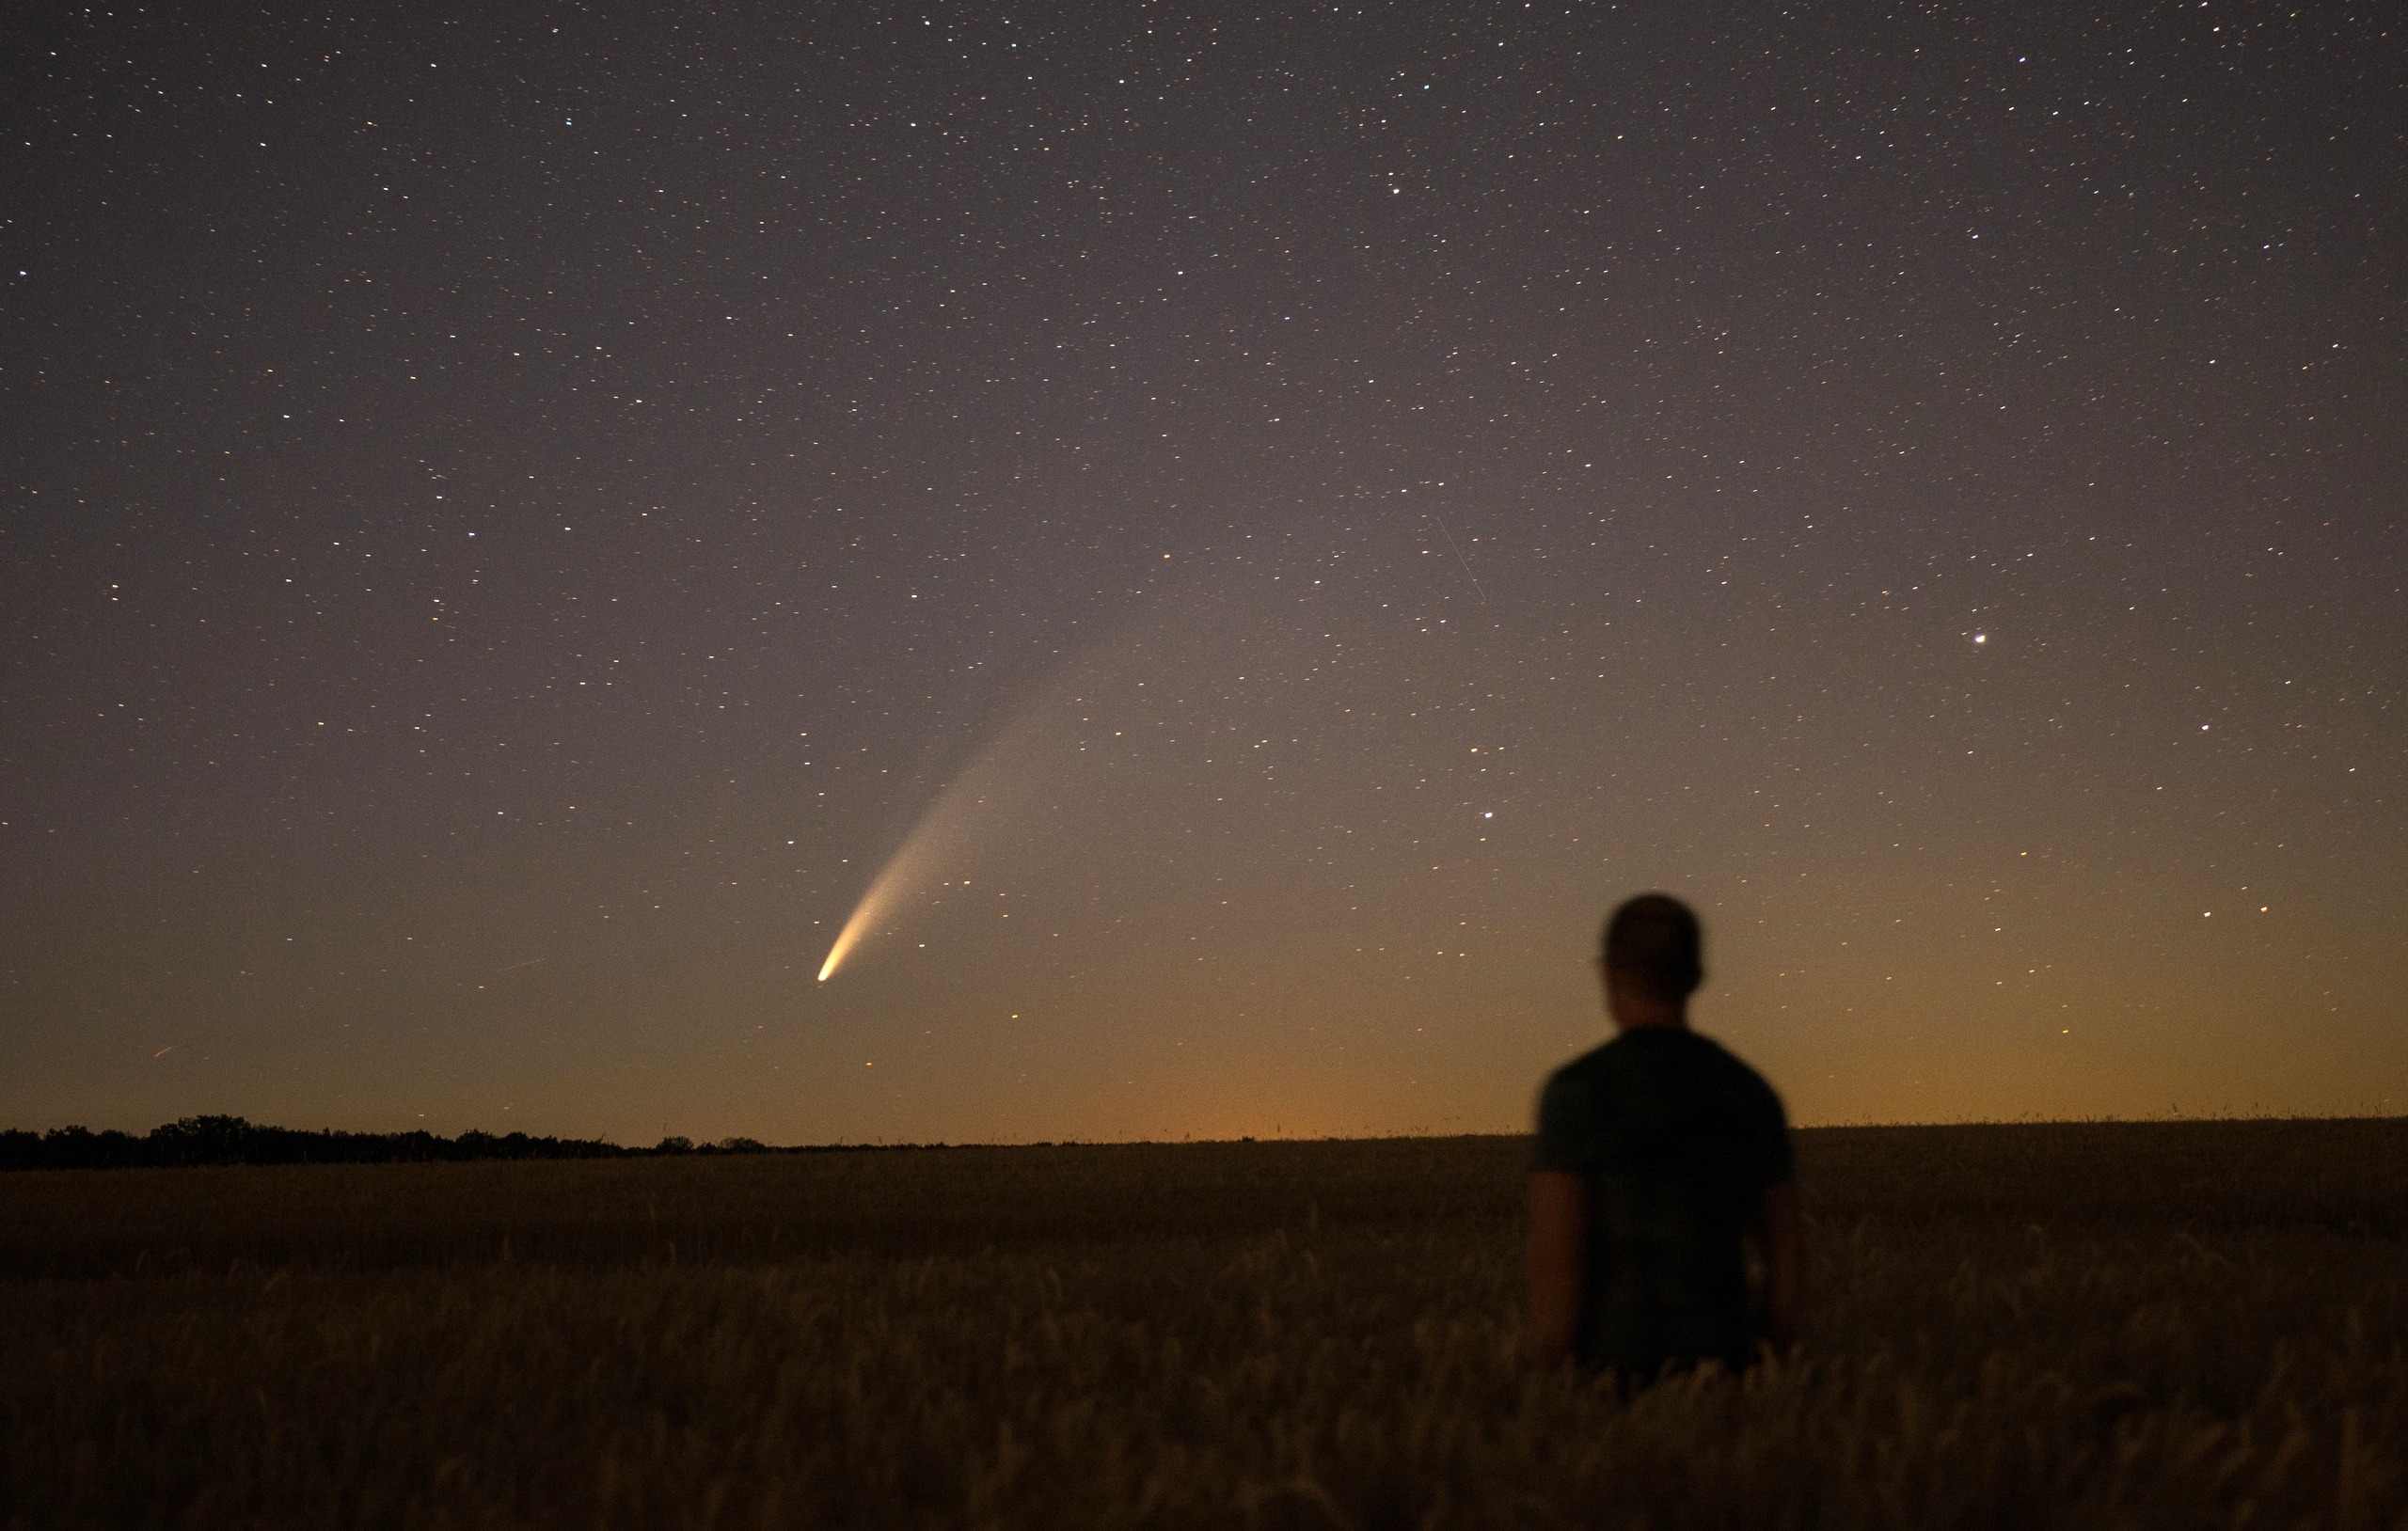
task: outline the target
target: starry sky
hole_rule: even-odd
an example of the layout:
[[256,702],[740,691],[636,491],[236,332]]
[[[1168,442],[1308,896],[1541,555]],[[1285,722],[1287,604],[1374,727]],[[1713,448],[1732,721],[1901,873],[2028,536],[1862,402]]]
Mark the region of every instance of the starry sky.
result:
[[[412,5],[349,13],[268,5],[10,11],[0,143],[0,1123],[139,1127],[207,1111],[302,1127],[920,1142],[1521,1129],[1543,1073],[1604,1034],[1588,955],[1609,905],[1647,887],[1690,898],[1709,928],[1698,1024],[1760,1065],[1801,1122],[2403,1110],[2408,1104],[2408,65],[2399,16],[2382,4],[1324,6],[1321,8]],[[861,941],[823,984],[830,944],[876,882]]]

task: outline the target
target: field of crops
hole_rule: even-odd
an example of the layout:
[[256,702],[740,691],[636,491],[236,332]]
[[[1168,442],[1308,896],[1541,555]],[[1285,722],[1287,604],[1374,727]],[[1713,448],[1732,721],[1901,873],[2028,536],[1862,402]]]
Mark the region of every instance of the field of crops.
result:
[[49,1172],[0,1176],[0,1521],[12,1525],[1315,1526],[2401,1526],[2408,1515],[2408,1121],[1825,1129],[1798,1137],[1813,1224],[1814,1334],[1803,1361],[1742,1381],[1682,1381],[1625,1401],[1515,1364],[1519,1139],[919,1150],[604,1161]]

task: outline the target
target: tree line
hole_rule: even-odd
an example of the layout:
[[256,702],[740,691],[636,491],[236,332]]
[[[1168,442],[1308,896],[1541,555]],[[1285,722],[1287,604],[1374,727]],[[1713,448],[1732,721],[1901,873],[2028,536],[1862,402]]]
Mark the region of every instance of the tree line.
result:
[[392,1133],[298,1129],[252,1124],[239,1115],[206,1115],[182,1118],[138,1135],[116,1129],[94,1131],[78,1125],[39,1132],[22,1129],[0,1130],[0,1170],[66,1169],[241,1165],[595,1159],[677,1154],[761,1153],[774,1151],[754,1139],[735,1137],[701,1145],[683,1136],[667,1137],[651,1148],[632,1147],[604,1141],[468,1130],[449,1138],[424,1130]]

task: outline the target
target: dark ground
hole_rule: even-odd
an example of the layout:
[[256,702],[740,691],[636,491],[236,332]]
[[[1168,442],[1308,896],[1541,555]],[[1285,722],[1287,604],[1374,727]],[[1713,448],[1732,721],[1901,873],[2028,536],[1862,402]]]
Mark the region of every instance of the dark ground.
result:
[[1520,1138],[940,1149],[554,1161],[33,1172],[0,1177],[0,1413],[8,1524],[1244,1524],[2385,1525],[2408,1513],[2407,1122],[2385,1120],[1815,1129],[1798,1134],[1813,1222],[1815,1332],[1807,1360],[1739,1383],[1684,1383],[1625,1403],[1513,1365]]

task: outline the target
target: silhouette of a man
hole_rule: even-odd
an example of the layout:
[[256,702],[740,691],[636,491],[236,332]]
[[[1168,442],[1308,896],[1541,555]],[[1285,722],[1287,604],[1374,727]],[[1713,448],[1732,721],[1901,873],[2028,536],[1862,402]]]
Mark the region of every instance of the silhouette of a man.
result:
[[[1539,1100],[1536,1164],[1529,1184],[1528,1355],[1542,1365],[1569,1358],[1636,1383],[1710,1360],[1737,1372],[1752,1363],[1763,1342],[1783,1352],[1798,1339],[1803,1302],[1803,1234],[1784,1112],[1778,1096],[1751,1067],[1687,1025],[1687,1000],[1703,980],[1700,924],[1689,908],[1664,893],[1644,893],[1624,903],[1605,925],[1599,960],[1607,1007],[1618,1035],[1553,1073]],[[1765,1270],[1760,1302],[1750,1290],[1745,1246],[1752,1240]]]

